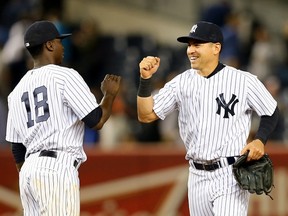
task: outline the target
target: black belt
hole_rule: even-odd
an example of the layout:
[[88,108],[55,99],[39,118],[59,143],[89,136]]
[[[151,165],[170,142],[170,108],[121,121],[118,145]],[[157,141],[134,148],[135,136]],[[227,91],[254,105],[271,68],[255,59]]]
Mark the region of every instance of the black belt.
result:
[[[57,158],[57,153],[56,151],[46,150],[42,150],[39,155],[39,157],[45,156],[55,158]],[[79,163],[76,159],[75,161],[74,159],[73,166],[76,168]]]
[[[196,169],[201,170],[211,171],[215,170],[224,166],[220,161],[214,163],[208,164],[204,164],[198,163],[193,161],[193,164]],[[235,157],[227,157],[226,160],[227,158],[228,165],[234,164],[236,160],[235,161]]]

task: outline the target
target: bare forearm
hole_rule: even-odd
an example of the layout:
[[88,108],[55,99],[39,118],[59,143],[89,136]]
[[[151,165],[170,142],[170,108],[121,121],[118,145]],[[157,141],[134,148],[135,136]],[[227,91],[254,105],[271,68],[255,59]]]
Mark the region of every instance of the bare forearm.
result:
[[138,119],[140,122],[147,123],[154,121],[158,118],[154,111],[153,110],[153,104],[154,104],[152,96],[148,97],[141,97],[137,96],[137,105]]
[[98,130],[100,130],[111,115],[113,103],[115,98],[115,95],[107,94],[102,98],[100,105],[102,109],[102,116],[99,122],[93,129]]
[[[107,74],[101,83],[101,90],[104,96],[103,97],[100,104],[99,104],[101,108],[101,114],[100,112],[101,117],[98,123],[92,128],[95,130],[100,130],[111,115],[113,103],[117,94],[119,90],[120,86],[121,77],[119,76]],[[100,117],[96,115],[97,121]]]
[[143,58],[143,60],[139,63],[140,75],[140,81],[137,96],[137,104],[138,120],[141,122],[145,123],[149,123],[154,121],[158,119],[158,117],[153,110],[154,100],[153,102],[153,97],[151,96],[152,88],[152,76],[157,70],[160,64],[160,58],[151,56],[150,56]]

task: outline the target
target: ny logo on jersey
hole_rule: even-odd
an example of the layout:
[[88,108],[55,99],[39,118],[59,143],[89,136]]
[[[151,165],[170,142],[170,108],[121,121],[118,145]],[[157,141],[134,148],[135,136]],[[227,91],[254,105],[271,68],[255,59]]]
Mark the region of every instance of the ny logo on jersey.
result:
[[229,118],[229,112],[233,117],[235,114],[234,109],[235,105],[240,101],[236,98],[236,95],[232,94],[232,97],[228,103],[227,104],[224,98],[223,93],[221,93],[216,99],[218,106],[217,112],[216,112],[219,116],[221,113],[221,109],[222,107],[225,111],[223,119],[224,118]]

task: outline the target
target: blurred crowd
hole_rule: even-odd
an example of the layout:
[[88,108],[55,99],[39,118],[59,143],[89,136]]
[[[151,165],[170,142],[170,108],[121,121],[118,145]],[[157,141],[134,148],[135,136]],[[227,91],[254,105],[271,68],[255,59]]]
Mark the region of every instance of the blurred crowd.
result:
[[[27,26],[36,20],[45,19],[53,21],[61,33],[72,32],[72,36],[64,40],[65,54],[63,65],[73,68],[81,74],[99,101],[102,96],[100,89],[101,82],[106,73],[122,75],[122,86],[113,108],[113,114],[101,131],[95,132],[86,127],[84,142],[87,146],[99,145],[104,148],[115,148],[129,143],[150,144],[156,145],[166,143],[183,148],[177,129],[177,112],[171,115],[163,121],[157,121],[151,124],[138,123],[136,109],[136,98],[139,79],[138,65],[140,60],[147,55],[153,55],[161,57],[161,66],[154,79],[154,86],[155,92],[167,81],[190,67],[186,54],[186,47],[180,46],[176,49],[174,45],[163,45],[150,35],[131,34],[127,35],[111,35],[103,34],[97,24],[97,20],[89,17],[76,23],[71,23],[62,17],[62,1],[42,1],[24,0],[12,0],[10,1],[1,1],[0,34],[0,130],[0,142],[2,146],[6,144],[5,137],[7,110],[7,96],[21,78],[32,66],[31,58],[23,46],[23,35]],[[287,110],[288,106],[288,25],[283,27],[280,34],[274,35],[263,22],[250,11],[235,11],[232,6],[227,3],[223,2],[204,7],[199,19],[214,22],[222,28],[224,36],[224,45],[221,55],[222,62],[250,72],[258,76],[278,102],[282,116],[277,128],[271,138],[275,141],[284,144],[288,137],[285,129],[288,122]],[[255,129],[259,123],[256,117],[253,122],[251,136],[255,133]]]

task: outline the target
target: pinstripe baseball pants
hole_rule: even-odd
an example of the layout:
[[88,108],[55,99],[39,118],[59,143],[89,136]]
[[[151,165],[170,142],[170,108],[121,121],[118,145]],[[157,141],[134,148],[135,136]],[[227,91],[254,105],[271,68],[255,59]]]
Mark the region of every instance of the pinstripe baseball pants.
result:
[[213,171],[198,170],[190,166],[189,170],[188,187],[188,197],[190,213],[191,216],[232,216],[247,216],[249,200],[249,193],[246,191],[240,189],[235,180],[232,171],[231,166],[227,166],[222,168],[217,169]]
[[80,216],[80,195],[78,170],[73,164],[74,158],[63,152],[57,152],[57,158],[49,157],[45,156],[39,157],[39,152],[32,154],[25,160],[20,172],[20,181],[19,181],[21,201],[24,209],[24,216]]

